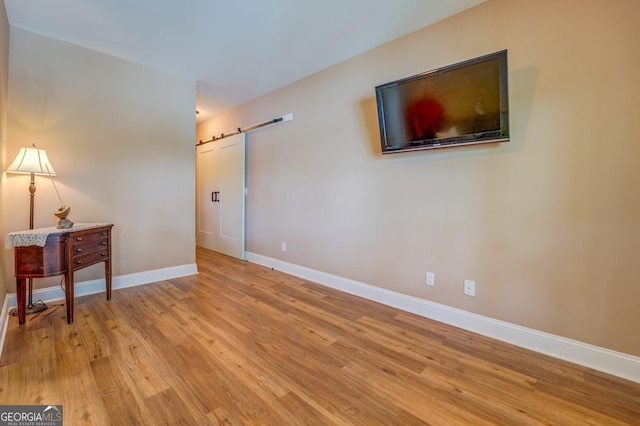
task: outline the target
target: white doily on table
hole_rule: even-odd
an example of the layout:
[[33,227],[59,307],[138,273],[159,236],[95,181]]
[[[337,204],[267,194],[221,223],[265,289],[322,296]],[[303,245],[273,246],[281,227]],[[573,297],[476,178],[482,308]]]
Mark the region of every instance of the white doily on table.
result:
[[15,247],[28,246],[34,246],[45,247],[48,236],[52,234],[59,234],[96,227],[110,225],[106,223],[79,223],[70,228],[64,229],[60,229],[53,227],[40,228],[31,230],[15,231],[8,234],[5,238],[5,248],[10,249]]

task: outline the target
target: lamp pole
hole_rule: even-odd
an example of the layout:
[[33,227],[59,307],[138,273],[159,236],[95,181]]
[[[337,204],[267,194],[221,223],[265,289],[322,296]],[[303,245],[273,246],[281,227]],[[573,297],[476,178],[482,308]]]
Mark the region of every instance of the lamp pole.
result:
[[31,171],[30,178],[30,184],[29,188],[30,198],[30,216],[29,229],[34,229],[34,202],[36,189],[35,182],[35,173]]
[[[30,176],[30,184],[29,188],[30,198],[30,210],[29,229],[34,229],[34,205],[36,188],[35,183],[35,173],[31,171]],[[29,277],[28,280],[28,301],[27,308],[33,313],[41,311],[46,308],[46,305],[43,304],[44,308],[43,309],[41,305],[37,306],[33,304],[33,278]]]

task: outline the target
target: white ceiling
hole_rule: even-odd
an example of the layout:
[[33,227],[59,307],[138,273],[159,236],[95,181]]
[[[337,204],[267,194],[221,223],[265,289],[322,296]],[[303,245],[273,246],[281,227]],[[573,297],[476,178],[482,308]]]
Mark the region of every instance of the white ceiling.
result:
[[481,3],[486,0],[4,0],[10,25],[176,74],[197,81],[197,94],[198,121],[208,118],[356,55]]

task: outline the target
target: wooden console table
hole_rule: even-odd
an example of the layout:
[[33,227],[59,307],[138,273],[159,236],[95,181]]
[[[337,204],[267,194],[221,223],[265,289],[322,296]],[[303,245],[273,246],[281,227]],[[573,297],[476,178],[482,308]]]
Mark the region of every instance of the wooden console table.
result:
[[5,246],[9,248],[13,247],[15,254],[15,274],[17,281],[16,287],[19,324],[25,324],[26,308],[26,279],[31,278],[40,278],[64,274],[67,322],[72,323],[74,319],[74,272],[78,270],[100,262],[105,262],[106,299],[111,300],[112,281],[111,272],[111,230],[114,224],[78,224],[69,229],[45,228],[10,233],[5,240]]

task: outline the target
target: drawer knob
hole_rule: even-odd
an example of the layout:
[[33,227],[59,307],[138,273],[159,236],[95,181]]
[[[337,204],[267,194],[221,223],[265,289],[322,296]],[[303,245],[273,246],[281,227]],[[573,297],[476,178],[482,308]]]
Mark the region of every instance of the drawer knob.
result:
[[108,242],[104,241],[100,243],[102,244],[101,245],[105,246],[108,244],[106,243]]
[[76,262],[77,265],[82,265],[83,263],[83,262],[79,260],[77,261]]
[[105,252],[101,253],[102,258],[103,257],[106,257],[107,255],[107,253],[103,253]]
[[76,252],[79,253],[80,253],[84,250],[81,248],[76,248]]
[[82,241],[84,239],[81,237],[76,237],[77,242],[78,241]]

